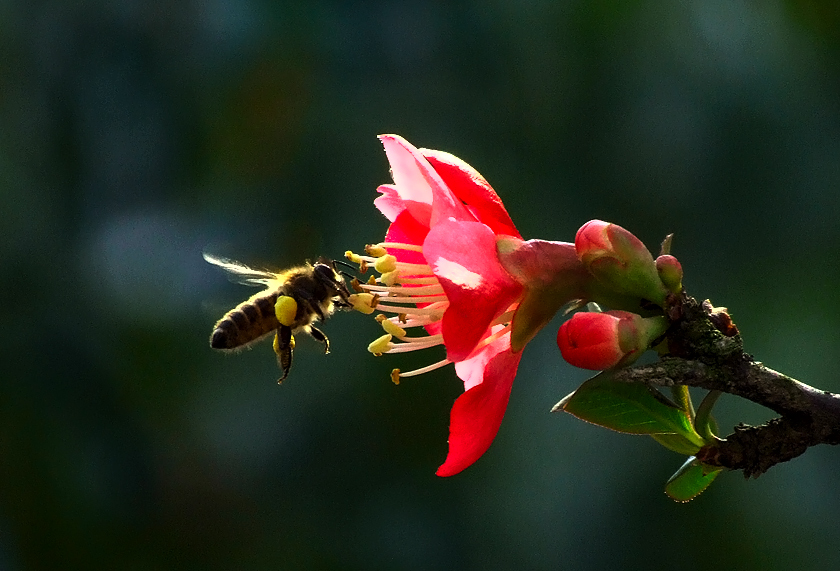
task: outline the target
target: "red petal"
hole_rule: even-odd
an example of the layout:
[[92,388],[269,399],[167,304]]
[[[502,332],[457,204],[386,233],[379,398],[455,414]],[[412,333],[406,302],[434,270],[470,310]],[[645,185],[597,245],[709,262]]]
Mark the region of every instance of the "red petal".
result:
[[[428,228],[420,223],[413,217],[409,211],[403,210],[396,218],[390,226],[386,234],[385,241],[417,245],[422,245],[428,233]],[[426,260],[422,253],[406,250],[401,250],[394,247],[388,251],[401,262],[421,264],[427,264]]]
[[448,358],[456,363],[467,358],[495,319],[505,311],[522,293],[522,286],[510,276],[500,264],[496,249],[496,238],[494,232],[484,224],[476,222],[460,222],[451,220],[442,222],[431,229],[423,245],[425,258],[443,287],[450,304],[443,317],[443,336]]
[[420,148],[420,152],[424,155],[456,197],[465,203],[477,220],[489,226],[495,233],[521,237],[498,195],[480,173],[467,163],[454,155],[441,151]]
[[466,361],[456,364],[456,370],[462,378],[466,377],[465,383],[479,381],[456,400],[450,414],[450,426],[449,449],[446,460],[435,473],[439,476],[450,476],[458,473],[472,464],[486,452],[499,430],[508,402],[513,382],[522,352],[512,353],[509,348],[509,335],[505,335],[474,357]]

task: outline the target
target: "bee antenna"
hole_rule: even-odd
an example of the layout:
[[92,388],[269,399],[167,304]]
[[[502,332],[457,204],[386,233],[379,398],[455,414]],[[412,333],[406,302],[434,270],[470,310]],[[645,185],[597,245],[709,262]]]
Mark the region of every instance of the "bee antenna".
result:
[[[338,264],[342,265],[351,269],[357,269],[357,265],[352,264],[344,261],[342,260],[333,260],[332,262],[334,266]],[[344,272],[342,271],[338,272],[341,273],[345,275],[348,275]]]

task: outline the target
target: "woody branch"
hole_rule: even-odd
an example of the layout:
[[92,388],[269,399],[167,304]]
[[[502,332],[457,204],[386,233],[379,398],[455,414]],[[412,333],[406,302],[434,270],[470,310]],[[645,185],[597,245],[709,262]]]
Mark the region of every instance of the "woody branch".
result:
[[757,427],[740,425],[726,438],[702,448],[696,456],[706,464],[743,471],[745,477],[757,477],[776,464],[790,460],[816,444],[840,444],[840,395],[817,389],[764,366],[745,353],[739,332],[723,308],[713,308],[709,302],[698,303],[693,297],[684,295],[668,297],[667,312],[672,324],[667,334],[669,353],[654,364],[634,366],[616,371],[615,380],[627,382],[641,382],[653,386],[667,386],[684,385],[733,394],[769,408],[781,416]]

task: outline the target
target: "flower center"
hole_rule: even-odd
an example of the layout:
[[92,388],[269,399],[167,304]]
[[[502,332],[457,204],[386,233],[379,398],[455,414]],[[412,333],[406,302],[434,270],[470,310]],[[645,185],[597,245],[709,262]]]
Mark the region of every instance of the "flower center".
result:
[[[351,262],[359,264],[362,273],[372,266],[381,276],[372,276],[366,284],[355,280],[350,284],[358,293],[352,294],[349,300],[354,309],[366,314],[382,311],[376,318],[386,333],[370,343],[367,350],[377,356],[387,353],[400,353],[433,347],[444,344],[443,335],[438,333],[415,336],[409,336],[406,330],[412,328],[424,328],[440,332],[440,323],[449,305],[449,301],[440,283],[429,265],[397,261],[396,257],[388,253],[388,249],[423,253],[422,245],[386,242],[366,247],[366,256],[347,251],[346,256]],[[475,355],[488,345],[511,332],[511,319],[520,302],[516,301],[491,323],[485,335],[470,354]],[[406,372],[394,369],[391,374],[392,383],[399,384],[400,378],[419,375],[452,363],[447,357],[428,366]]]
[[[346,256],[351,262],[359,264],[363,273],[371,266],[379,273],[379,277],[372,276],[368,283],[361,283],[356,280],[351,284],[358,293],[350,295],[350,302],[356,310],[369,314],[376,310],[383,312],[376,317],[386,333],[371,343],[367,350],[378,356],[384,353],[399,353],[428,348],[443,344],[442,334],[410,336],[406,330],[412,328],[423,328],[439,324],[449,303],[442,287],[429,265],[403,262],[398,261],[388,250],[402,250],[422,253],[422,246],[402,243],[386,242],[366,247],[366,255],[360,255],[347,251]],[[394,368],[390,379],[397,385],[401,377],[408,377],[422,374],[449,364],[449,359],[444,359],[425,367],[406,372]]]

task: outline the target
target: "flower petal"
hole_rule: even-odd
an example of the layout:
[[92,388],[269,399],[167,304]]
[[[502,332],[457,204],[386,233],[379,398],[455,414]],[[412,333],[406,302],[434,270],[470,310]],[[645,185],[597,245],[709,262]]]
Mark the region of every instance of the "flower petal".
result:
[[[390,226],[386,234],[385,241],[389,242],[418,245],[422,245],[428,233],[429,229],[420,223],[413,217],[409,211],[403,210],[396,218]],[[396,257],[398,261],[408,263],[425,264],[426,260],[422,253],[394,248],[388,252]]]
[[435,473],[439,476],[450,476],[460,472],[472,464],[487,451],[499,430],[509,399],[513,382],[522,352],[512,353],[509,348],[509,335],[505,335],[489,345],[474,357],[455,365],[458,376],[473,385],[456,400],[450,414],[449,452],[445,461]]
[[396,188],[406,207],[418,222],[428,227],[435,225],[438,221],[453,218],[460,220],[473,220],[474,218],[460,201],[455,196],[429,162],[414,146],[398,135],[380,135],[391,169]]
[[481,174],[470,165],[461,159],[447,152],[423,148],[419,150],[440,176],[457,198],[466,204],[471,213],[481,222],[490,227],[495,233],[521,237],[498,195]]
[[442,330],[448,358],[455,363],[468,357],[494,320],[505,311],[522,293],[522,286],[507,273],[500,263],[497,255],[495,234],[488,226],[477,222],[462,222],[449,220],[441,222],[430,230],[423,245],[425,258],[441,284],[450,304],[443,317]]
[[380,185],[376,190],[382,194],[374,200],[374,205],[390,222],[394,222],[397,216],[406,209],[405,203],[400,196],[396,186],[392,185]]

